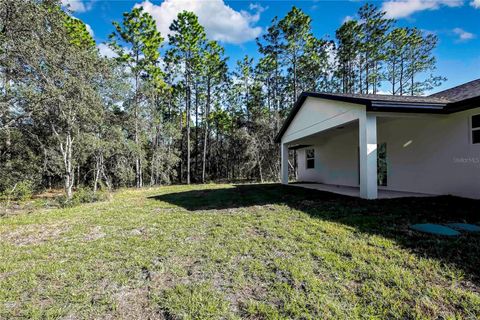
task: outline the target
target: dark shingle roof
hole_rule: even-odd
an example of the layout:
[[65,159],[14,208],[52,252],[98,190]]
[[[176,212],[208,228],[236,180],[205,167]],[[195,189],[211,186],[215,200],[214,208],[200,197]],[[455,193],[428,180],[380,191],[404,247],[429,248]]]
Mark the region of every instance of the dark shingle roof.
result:
[[329,95],[341,97],[345,97],[368,100],[369,101],[383,101],[388,102],[411,103],[432,103],[445,104],[450,102],[449,100],[442,97],[426,96],[401,96],[397,95],[375,94],[354,94],[338,93],[333,94],[324,94]]
[[307,97],[313,97],[332,100],[341,101],[365,105],[368,111],[397,112],[434,113],[446,114],[478,107],[480,106],[480,79],[478,79],[429,96],[409,96],[387,95],[359,94],[327,93],[303,92],[298,98],[290,113],[275,139],[276,142],[280,142],[281,138],[298,111]]
[[462,101],[480,96],[480,78],[469,82],[449,89],[431,95],[428,97],[436,98],[445,99],[450,102],[454,103]]

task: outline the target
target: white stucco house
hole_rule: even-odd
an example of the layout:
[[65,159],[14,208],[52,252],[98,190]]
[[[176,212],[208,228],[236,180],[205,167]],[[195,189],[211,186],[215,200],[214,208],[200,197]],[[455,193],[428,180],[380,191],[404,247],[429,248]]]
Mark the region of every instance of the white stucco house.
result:
[[305,92],[301,94],[276,138],[276,142],[281,144],[281,179],[283,184],[289,184],[289,169],[293,167],[289,159],[289,150],[295,150],[297,167],[297,181],[328,187],[322,190],[357,190],[357,196],[368,199],[376,199],[383,193],[438,195],[453,195],[471,198],[480,198],[480,79],[428,96],[403,96],[319,93]]

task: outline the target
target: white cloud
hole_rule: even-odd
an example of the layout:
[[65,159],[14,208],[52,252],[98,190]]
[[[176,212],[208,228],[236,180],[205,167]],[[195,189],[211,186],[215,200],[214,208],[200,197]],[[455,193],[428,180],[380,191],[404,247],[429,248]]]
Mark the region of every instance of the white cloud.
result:
[[85,25],[87,32],[92,36],[90,37],[94,38],[94,32],[90,25],[86,23],[80,19],[73,16],[74,15],[68,15],[72,18],[79,21]]
[[354,20],[354,17],[349,15],[348,15],[343,19],[342,23],[346,23],[346,22]]
[[392,92],[391,91],[379,89],[378,91],[377,89],[377,94],[382,95],[392,95]]
[[[463,6],[463,0],[391,0],[383,3],[382,8],[386,13],[386,17],[391,18],[403,18],[407,17],[416,12],[427,10],[436,10],[443,6],[454,7]],[[473,0],[476,1],[480,1],[480,0]]]
[[141,7],[155,18],[158,29],[166,39],[170,32],[169,26],[179,13],[185,10],[193,12],[197,15],[200,23],[204,26],[208,37],[212,39],[229,43],[239,44],[254,39],[261,34],[262,28],[254,25],[260,18],[260,14],[266,9],[258,4],[251,4],[249,9],[254,11],[253,13],[242,10],[237,12],[229,6],[225,4],[223,0],[196,1],[176,0],[166,0],[159,5],[156,5],[147,0],[140,4],[136,4],[135,7]]
[[461,42],[470,40],[475,38],[476,37],[475,34],[468,32],[460,28],[455,28],[452,30],[454,34],[458,36],[458,41],[462,41]]
[[100,55],[108,58],[112,58],[117,57],[117,55],[108,45],[104,43],[101,43],[97,45],[97,46]]
[[268,7],[264,7],[261,5],[257,3],[250,3],[249,5],[249,9],[252,10],[256,11],[260,13],[261,13],[268,9]]
[[92,2],[87,3],[81,0],[62,0],[61,2],[64,7],[68,7],[69,9],[70,10],[75,12],[80,13],[88,11],[92,8]]
[[480,0],[472,0],[470,3],[471,6],[475,8],[480,9]]
[[85,23],[86,28],[88,32],[89,32],[93,39],[94,35],[94,32],[90,25]]

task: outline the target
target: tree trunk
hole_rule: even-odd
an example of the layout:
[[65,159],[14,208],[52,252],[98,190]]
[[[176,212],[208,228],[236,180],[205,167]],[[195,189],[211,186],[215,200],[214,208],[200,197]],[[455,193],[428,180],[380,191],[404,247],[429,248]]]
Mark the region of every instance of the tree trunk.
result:
[[60,145],[61,153],[62,153],[64,164],[64,187],[67,199],[72,199],[73,193],[74,178],[74,174],[72,164],[72,151],[73,147],[72,146],[73,140],[69,131],[66,136],[65,143],[64,147],[62,142]]
[[206,171],[206,157],[207,151],[208,135],[209,129],[208,120],[210,108],[210,93],[211,95],[210,79],[208,79],[207,82],[207,98],[206,96],[207,101],[206,101],[204,125],[204,140],[203,149],[202,170],[202,183],[205,183]]
[[363,94],[363,63],[361,55],[359,58],[358,73],[359,71],[359,93],[362,94]]
[[[135,161],[136,183],[136,187],[139,188],[143,187],[141,161],[139,153],[140,152],[139,141],[139,103],[138,99],[139,89],[139,76],[138,70],[135,76],[135,90],[134,95],[135,93],[134,102],[134,128],[135,126],[134,138],[135,144],[137,148],[136,153]],[[136,60],[135,65],[138,66],[139,60],[139,54],[137,50],[135,58]]]
[[142,175],[141,160],[139,154],[138,155],[139,149],[139,123],[138,119],[139,115],[138,104],[138,76],[136,76],[135,81],[135,101],[134,112],[135,130],[134,139],[136,147],[137,147],[135,161],[136,183],[136,188],[141,188],[143,184],[142,179]]
[[98,183],[100,175],[101,169],[100,160],[100,156],[97,156],[96,159],[95,163],[94,176],[94,181],[93,192],[96,193],[98,189]]
[[296,53],[294,53],[293,62],[293,68],[294,86],[294,94],[292,106],[294,104],[297,98],[297,68]]
[[396,95],[395,88],[396,90],[395,86],[396,76],[395,71],[396,73],[396,63],[395,58],[394,56],[394,61],[392,63],[392,94],[395,95]]
[[150,163],[151,164],[150,167],[150,186],[152,186],[156,184],[155,177],[155,152],[153,152],[152,155]]
[[100,162],[101,174],[104,179],[106,185],[109,191],[113,188],[112,187],[110,180],[107,176],[105,172],[104,159],[103,154],[101,154],[100,157]]
[[199,146],[198,131],[199,133],[198,126],[198,117],[199,101],[199,97],[198,80],[196,80],[195,83],[195,154],[195,160],[194,177],[194,181],[197,181],[198,169],[198,164]]
[[365,72],[366,70],[365,77],[365,93],[368,94],[369,94],[369,80],[370,82],[369,75],[369,64],[368,55],[366,55],[365,58]]
[[400,85],[399,91],[400,89],[400,95],[403,96],[404,88],[403,90],[403,85],[404,79],[403,81],[404,71],[404,61],[403,56],[401,62],[400,78],[400,82],[399,87]]
[[63,159],[64,181],[64,190],[68,200],[72,199],[73,194],[74,178],[74,171],[72,162],[73,144],[74,139],[72,138],[72,134],[70,129],[68,129],[65,135],[65,140],[62,139],[52,122],[51,126],[53,133],[59,143],[59,148]]
[[11,133],[10,128],[8,125],[3,129],[5,129],[6,135],[6,140],[5,144],[6,148],[5,155],[5,167],[7,172],[9,172],[12,170],[11,165],[11,149],[10,151],[11,145]]
[[183,155],[184,138],[183,129],[183,117],[180,112],[179,122],[180,128],[181,139],[180,144],[180,152],[181,152],[178,169],[178,176],[180,180],[180,183],[183,183],[183,162],[184,164]]
[[411,96],[415,95],[414,94],[414,72],[412,69],[411,82]]
[[186,115],[187,143],[187,184],[190,184],[190,151],[191,153],[190,146],[190,102],[191,94],[189,84],[187,79],[186,96]]
[[155,177],[155,174],[157,170],[155,165],[156,159],[156,151],[158,147],[158,137],[160,130],[159,126],[155,125],[154,130],[152,142],[152,155],[150,161],[150,185],[152,186],[156,184],[158,182]]
[[259,173],[260,181],[261,183],[265,182],[263,180],[263,175],[261,163],[261,157],[258,155],[257,161],[258,165]]
[[220,146],[219,139],[219,128],[218,121],[215,122],[216,129],[215,127],[216,133],[215,137],[216,143],[216,155],[215,159],[216,165],[216,179],[218,180],[221,175],[221,173],[219,161],[220,156],[219,151]]

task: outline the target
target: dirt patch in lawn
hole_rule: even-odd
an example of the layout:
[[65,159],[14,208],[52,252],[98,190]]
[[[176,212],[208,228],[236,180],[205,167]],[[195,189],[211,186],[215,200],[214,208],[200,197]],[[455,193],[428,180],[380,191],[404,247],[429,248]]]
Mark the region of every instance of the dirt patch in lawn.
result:
[[162,316],[157,312],[154,309],[150,303],[150,293],[147,287],[136,288],[122,287],[115,295],[114,297],[116,309],[114,314],[112,315],[112,319],[162,319]]
[[13,230],[1,233],[1,239],[14,245],[20,246],[35,245],[41,244],[46,242],[55,240],[63,238],[64,234],[68,232],[71,229],[70,226],[62,223],[57,223],[53,224],[35,224],[22,226],[18,227]]
[[96,226],[92,228],[90,232],[85,235],[85,241],[94,241],[102,238],[106,236],[106,235],[103,231],[102,227],[100,226]]

